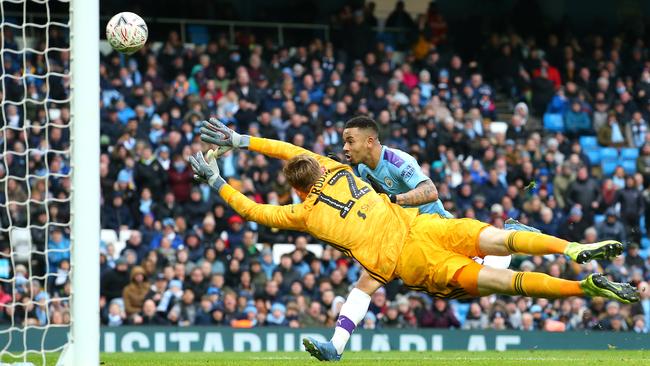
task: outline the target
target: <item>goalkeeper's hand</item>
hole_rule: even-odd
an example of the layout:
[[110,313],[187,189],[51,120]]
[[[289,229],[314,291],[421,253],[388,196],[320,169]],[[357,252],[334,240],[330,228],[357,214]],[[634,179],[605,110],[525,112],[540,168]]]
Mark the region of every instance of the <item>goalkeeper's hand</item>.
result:
[[202,152],[199,152],[193,156],[190,156],[189,161],[194,172],[194,179],[200,182],[208,183],[210,187],[217,191],[225,184],[225,180],[220,175],[220,171],[216,160],[214,151],[211,149],[208,153],[208,160],[206,161]]
[[392,203],[396,203],[397,201],[397,195],[391,193],[386,191],[372,176],[368,175],[367,174],[367,179],[372,187],[377,193],[382,194],[386,194],[389,198],[389,199]]
[[218,150],[219,155],[221,155],[227,151],[232,149],[243,148],[248,148],[250,139],[250,136],[246,135],[242,135],[234,131],[226,126],[216,118],[212,118],[207,121],[203,121],[201,129],[201,140],[207,143],[214,144],[223,148]]

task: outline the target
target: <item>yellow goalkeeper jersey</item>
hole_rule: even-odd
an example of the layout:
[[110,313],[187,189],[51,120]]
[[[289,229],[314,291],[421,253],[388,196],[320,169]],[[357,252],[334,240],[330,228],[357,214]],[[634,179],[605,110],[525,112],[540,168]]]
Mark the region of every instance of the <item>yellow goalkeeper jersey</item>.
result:
[[251,137],[249,150],[261,153],[270,157],[287,160],[296,155],[305,154],[315,157],[325,168],[325,172],[314,185],[303,203],[283,206],[257,204],[227,184],[220,190],[220,194],[225,201],[246,219],[270,227],[308,232],[313,236],[327,242],[345,254],[356,259],[375,280],[385,283],[396,277],[395,270],[401,252],[412,224],[418,214],[418,208],[403,208],[390,202],[387,196],[378,194],[366,183],[355,176],[349,166],[285,142],[260,138]]

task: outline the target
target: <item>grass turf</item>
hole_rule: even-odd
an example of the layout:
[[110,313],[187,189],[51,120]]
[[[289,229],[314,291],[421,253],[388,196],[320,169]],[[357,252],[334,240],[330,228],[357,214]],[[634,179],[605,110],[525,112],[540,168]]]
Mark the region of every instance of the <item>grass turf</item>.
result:
[[[512,351],[500,352],[492,351],[478,352],[456,351],[430,352],[347,352],[339,365],[424,365],[428,364],[457,366],[462,365],[498,366],[513,365],[597,365],[610,366],[617,365],[634,366],[650,364],[650,351],[626,350],[591,351],[580,350],[546,351]],[[101,353],[101,366],[142,366],[146,365],[161,366],[176,365],[191,366],[222,365],[245,366],[251,365],[268,366],[316,365],[322,363],[310,357],[306,352],[282,352],[236,353],[232,352],[216,353],[180,353],[176,352],[160,353],[142,352],[144,353]],[[37,365],[41,365],[41,356],[32,355],[27,359]],[[56,355],[47,355],[47,366],[56,364]],[[20,360],[11,360],[2,355],[2,362],[15,362]]]

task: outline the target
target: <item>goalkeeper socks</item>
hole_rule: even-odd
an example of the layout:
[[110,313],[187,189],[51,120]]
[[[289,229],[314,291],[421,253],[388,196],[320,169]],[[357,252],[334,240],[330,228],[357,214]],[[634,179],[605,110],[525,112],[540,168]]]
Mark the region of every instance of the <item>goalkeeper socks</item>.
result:
[[543,273],[533,272],[515,272],[511,284],[512,290],[514,294],[532,297],[553,298],[585,295],[581,287],[579,281],[573,281],[557,278]]
[[563,254],[569,242],[549,235],[539,233],[524,231],[512,231],[506,240],[505,244],[508,250],[512,253],[521,253],[534,255],[555,254]]
[[366,315],[370,302],[370,296],[364,292],[356,288],[354,288],[350,293],[341,308],[334,334],[331,340],[332,343],[336,349],[338,354],[342,354],[348,341],[356,326]]

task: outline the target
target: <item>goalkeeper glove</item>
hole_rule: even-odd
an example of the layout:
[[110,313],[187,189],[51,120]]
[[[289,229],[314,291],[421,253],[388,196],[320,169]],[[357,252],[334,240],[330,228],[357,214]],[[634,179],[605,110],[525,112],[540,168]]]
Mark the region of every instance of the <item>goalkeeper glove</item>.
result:
[[246,135],[242,135],[229,128],[217,119],[212,117],[209,121],[203,121],[201,129],[201,140],[211,144],[232,149],[244,148],[248,148],[250,141],[250,136]]
[[215,157],[214,156],[215,152],[211,150],[208,153],[208,161],[205,160],[202,152],[198,152],[195,156],[190,156],[189,160],[193,170],[195,180],[206,183],[212,188],[217,191],[227,182],[220,176],[220,171]]
[[389,198],[391,203],[397,203],[397,195],[387,192],[372,176],[368,175],[367,174],[367,179],[372,187],[377,193],[382,194],[386,194]]

